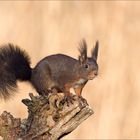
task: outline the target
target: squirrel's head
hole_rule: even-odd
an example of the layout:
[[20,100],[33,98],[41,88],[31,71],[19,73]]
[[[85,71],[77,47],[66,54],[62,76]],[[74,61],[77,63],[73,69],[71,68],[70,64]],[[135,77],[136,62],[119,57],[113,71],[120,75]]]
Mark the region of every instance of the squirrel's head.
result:
[[81,75],[83,79],[91,80],[97,76],[98,74],[98,63],[97,65],[98,49],[99,45],[98,40],[96,43],[91,52],[91,57],[87,57],[87,45],[85,40],[83,39],[80,44],[79,50],[80,54],[79,59],[79,71],[80,77]]

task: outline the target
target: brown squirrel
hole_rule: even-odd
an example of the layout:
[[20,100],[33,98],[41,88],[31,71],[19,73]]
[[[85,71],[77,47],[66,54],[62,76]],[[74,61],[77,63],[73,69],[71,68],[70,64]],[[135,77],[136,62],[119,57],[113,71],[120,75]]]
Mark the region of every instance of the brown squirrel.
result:
[[92,80],[94,77],[98,75],[98,66],[97,62],[98,50],[98,45],[99,47],[98,40],[95,45],[95,46],[92,51],[91,56],[92,57],[87,57],[87,45],[85,40],[82,40],[80,44],[79,50],[80,54],[79,56],[79,60],[77,60],[69,56],[62,54],[57,54],[48,56],[43,59],[33,68],[30,67],[30,59],[27,53],[23,50],[22,50],[17,46],[10,44],[2,46],[1,45],[0,52],[0,96],[5,99],[8,99],[12,92],[11,91],[16,89],[17,85],[16,84],[17,80],[24,81],[29,81],[40,95],[43,95],[48,93],[49,92],[61,92],[65,93],[66,97],[71,95],[70,90],[70,88],[73,88],[75,92],[78,96],[81,96],[81,93],[83,88],[88,81],[88,80]]

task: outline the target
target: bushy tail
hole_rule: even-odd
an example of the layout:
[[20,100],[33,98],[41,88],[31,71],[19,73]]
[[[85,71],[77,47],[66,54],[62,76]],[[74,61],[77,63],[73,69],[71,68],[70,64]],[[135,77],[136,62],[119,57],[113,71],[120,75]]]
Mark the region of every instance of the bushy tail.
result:
[[16,46],[15,46],[11,44],[6,44],[8,45],[1,46],[0,51],[0,94],[1,98],[8,99],[12,92],[13,90],[14,92],[17,86],[16,83],[17,80],[25,81],[23,80],[30,80],[31,76],[30,59],[27,53]]

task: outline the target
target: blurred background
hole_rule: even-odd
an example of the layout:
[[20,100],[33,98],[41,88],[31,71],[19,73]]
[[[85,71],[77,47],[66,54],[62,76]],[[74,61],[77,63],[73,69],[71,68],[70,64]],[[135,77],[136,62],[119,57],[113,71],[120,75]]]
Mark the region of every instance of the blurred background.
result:
[[[90,56],[90,52],[97,39],[100,44],[98,61],[100,70],[99,71],[99,76],[92,81],[88,82],[83,91],[83,97],[86,98],[90,106],[94,110],[95,114],[82,123],[77,129],[63,139],[140,139],[140,76],[139,72],[140,68],[140,2],[138,1],[133,2],[129,1],[71,1],[64,2],[64,1],[6,1],[0,1],[0,44],[11,42],[18,45],[27,51],[31,57],[33,68],[37,62],[45,56],[57,53],[62,53],[77,58],[79,53],[77,49],[79,41],[83,38],[87,39],[88,47],[88,53]],[[6,102],[0,101],[0,114],[5,110],[10,111],[14,116],[23,118],[27,117],[27,111],[25,106],[20,102],[24,98],[28,98],[28,93],[31,92],[36,93],[35,91],[29,83],[22,83],[18,82],[19,87],[18,92],[13,99]]]

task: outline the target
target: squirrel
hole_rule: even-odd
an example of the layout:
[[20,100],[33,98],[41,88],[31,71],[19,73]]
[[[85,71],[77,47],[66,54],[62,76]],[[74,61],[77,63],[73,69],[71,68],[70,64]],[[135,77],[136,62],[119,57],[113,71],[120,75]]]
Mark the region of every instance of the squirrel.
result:
[[11,95],[12,91],[16,91],[17,85],[17,80],[22,81],[29,81],[33,86],[35,88],[39,95],[45,95],[49,93],[50,92],[55,92],[59,93],[62,92],[67,96],[71,96],[70,89],[71,88],[73,88],[76,94],[76,95],[81,96],[82,89],[83,89],[86,83],[90,80],[94,79],[98,74],[98,66],[97,61],[99,44],[97,40],[96,44],[91,53],[91,57],[87,57],[87,44],[85,40],[83,39],[80,43],[79,51],[80,53],[79,58],[78,60],[66,55],[62,54],[57,54],[48,56],[44,58],[40,61],[37,64],[34,68],[31,68],[30,65],[31,64],[29,55],[23,50],[17,46],[9,43],[5,45],[1,46],[0,51],[0,97],[8,100]]

